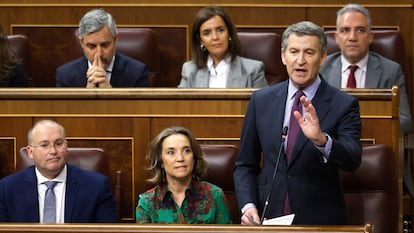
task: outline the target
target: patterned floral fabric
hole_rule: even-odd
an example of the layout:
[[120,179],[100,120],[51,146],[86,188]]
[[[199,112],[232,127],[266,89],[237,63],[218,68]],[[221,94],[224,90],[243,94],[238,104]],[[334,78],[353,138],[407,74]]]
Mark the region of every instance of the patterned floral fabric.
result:
[[186,196],[180,208],[173,199],[171,191],[169,191],[167,185],[160,186],[158,185],[151,189],[139,195],[138,204],[136,208],[136,223],[165,223],[200,224],[231,224],[232,222],[228,205],[222,189],[217,186],[207,182],[193,180],[191,183],[190,188],[186,190]]

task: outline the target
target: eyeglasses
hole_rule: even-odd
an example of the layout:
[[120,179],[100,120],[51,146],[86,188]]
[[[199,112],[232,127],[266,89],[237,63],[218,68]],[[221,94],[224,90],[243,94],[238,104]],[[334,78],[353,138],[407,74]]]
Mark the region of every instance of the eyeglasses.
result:
[[52,147],[56,150],[61,150],[65,149],[67,145],[67,141],[63,139],[61,139],[51,143],[47,142],[43,142],[37,145],[28,145],[35,148],[37,148],[45,152],[50,150]]

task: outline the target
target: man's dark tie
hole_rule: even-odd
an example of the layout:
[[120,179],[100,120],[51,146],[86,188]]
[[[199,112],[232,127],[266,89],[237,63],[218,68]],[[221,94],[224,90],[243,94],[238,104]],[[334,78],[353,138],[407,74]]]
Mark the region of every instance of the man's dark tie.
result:
[[[286,153],[286,160],[288,164],[291,158],[296,139],[299,132],[300,128],[299,124],[294,116],[294,112],[297,111],[301,113],[302,113],[302,105],[300,101],[300,97],[304,94],[302,90],[298,90],[295,94],[295,99],[291,109],[290,121],[289,126],[287,142]],[[286,215],[291,213],[290,209],[288,193],[286,191],[285,201],[283,210],[283,214]]]
[[47,187],[47,189],[45,193],[44,208],[43,222],[46,223],[56,223],[56,200],[54,192],[54,188],[57,183],[56,181],[47,181],[44,183]]
[[352,65],[349,67],[350,71],[348,78],[347,84],[347,88],[356,88],[356,85],[355,72],[358,68],[358,66],[356,65]]
[[302,114],[302,105],[300,101],[300,97],[304,94],[302,90],[298,90],[295,94],[295,99],[291,109],[290,119],[287,142],[286,153],[287,161],[289,161],[291,157],[293,149],[295,144],[296,138],[300,129],[300,127],[294,115],[294,112],[297,111]]

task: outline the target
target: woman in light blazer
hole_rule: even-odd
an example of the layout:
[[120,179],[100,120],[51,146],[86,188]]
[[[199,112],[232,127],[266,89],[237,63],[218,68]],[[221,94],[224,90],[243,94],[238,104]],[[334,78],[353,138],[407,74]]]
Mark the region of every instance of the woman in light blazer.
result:
[[268,85],[265,77],[264,68],[264,62],[246,58],[238,55],[241,49],[241,45],[237,35],[237,31],[229,16],[220,7],[214,6],[208,6],[201,9],[197,14],[194,20],[192,27],[191,48],[192,46],[192,60],[184,63],[182,67],[181,81],[178,87],[183,88],[260,88]]

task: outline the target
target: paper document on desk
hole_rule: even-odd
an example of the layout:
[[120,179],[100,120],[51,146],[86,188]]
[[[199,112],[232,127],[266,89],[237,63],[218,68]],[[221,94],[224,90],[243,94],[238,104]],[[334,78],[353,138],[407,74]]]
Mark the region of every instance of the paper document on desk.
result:
[[289,214],[291,215],[287,215],[279,217],[266,220],[263,221],[263,225],[291,225],[293,221],[295,214]]

